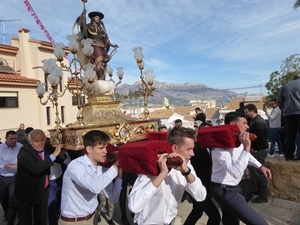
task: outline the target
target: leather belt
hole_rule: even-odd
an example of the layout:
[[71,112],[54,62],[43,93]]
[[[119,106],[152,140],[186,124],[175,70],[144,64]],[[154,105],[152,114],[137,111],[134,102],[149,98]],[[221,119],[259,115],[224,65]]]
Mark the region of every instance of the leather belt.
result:
[[94,211],[93,213],[87,216],[83,217],[71,218],[60,215],[62,216],[60,216],[61,220],[69,222],[73,222],[82,221],[89,220],[95,213]]
[[235,186],[231,185],[233,186],[229,185],[223,184],[212,182],[211,181],[211,185],[214,186],[220,186],[222,188],[233,188],[238,186],[236,184]]

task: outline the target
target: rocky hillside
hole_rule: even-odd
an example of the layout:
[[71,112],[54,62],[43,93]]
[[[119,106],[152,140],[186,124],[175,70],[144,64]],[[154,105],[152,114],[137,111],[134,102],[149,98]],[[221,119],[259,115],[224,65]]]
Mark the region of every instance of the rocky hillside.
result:
[[[163,104],[164,96],[168,99],[170,105],[181,106],[189,105],[189,100],[200,100],[217,99],[217,105],[221,105],[226,102],[231,98],[240,95],[234,92],[226,90],[211,88],[205,85],[201,84],[192,84],[188,83],[182,84],[175,84],[155,81],[155,89],[153,93],[153,97],[149,97],[149,104]],[[132,85],[124,84],[120,85],[117,89],[117,93],[123,94],[127,92],[137,92],[141,87],[141,82],[137,82]],[[134,98],[126,100],[126,105],[134,105],[138,104],[139,106],[142,101],[142,98]]]

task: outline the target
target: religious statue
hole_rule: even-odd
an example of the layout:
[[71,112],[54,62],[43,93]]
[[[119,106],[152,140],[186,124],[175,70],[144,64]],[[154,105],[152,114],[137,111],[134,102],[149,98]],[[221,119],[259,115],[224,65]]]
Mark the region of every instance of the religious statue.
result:
[[[80,32],[79,34],[82,39],[88,38],[92,39],[92,44],[94,51],[92,56],[91,61],[95,66],[96,75],[98,80],[105,80],[105,72],[107,64],[118,47],[118,45],[111,43],[107,34],[104,24],[102,20],[105,16],[100,12],[94,11],[89,13],[88,16],[91,20],[87,25],[86,20],[86,9],[84,8],[80,16],[76,21],[80,28]],[[110,47],[114,48],[112,52],[109,54]]]

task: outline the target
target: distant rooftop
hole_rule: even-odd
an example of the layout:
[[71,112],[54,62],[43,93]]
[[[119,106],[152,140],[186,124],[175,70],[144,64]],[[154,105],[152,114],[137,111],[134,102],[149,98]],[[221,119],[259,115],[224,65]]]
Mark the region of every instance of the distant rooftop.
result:
[[226,110],[235,110],[239,108],[239,104],[240,102],[244,102],[245,105],[250,104],[255,104],[258,109],[264,108],[263,107],[264,102],[264,97],[262,96],[248,96],[244,98],[233,98],[227,103],[226,104],[224,108],[226,108]]
[[247,96],[244,100],[244,102],[259,102],[263,100],[263,97],[261,96]]

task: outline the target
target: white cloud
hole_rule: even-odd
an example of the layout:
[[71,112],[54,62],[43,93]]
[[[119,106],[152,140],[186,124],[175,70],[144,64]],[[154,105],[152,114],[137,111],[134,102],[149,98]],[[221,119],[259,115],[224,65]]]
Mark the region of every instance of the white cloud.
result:
[[[104,13],[104,22],[112,43],[117,43],[120,47],[110,62],[114,68],[122,66],[125,73],[124,82],[132,83],[138,79],[138,70],[133,57],[132,48],[139,45],[143,47],[146,67],[153,69],[157,80],[176,83],[195,82],[218,88],[229,86],[257,85],[268,80],[270,73],[277,70],[283,60],[290,55],[299,52],[299,27],[300,10],[293,9],[294,0],[279,1],[275,0],[183,0],[100,0],[89,0],[86,5],[87,11],[100,11]],[[83,3],[79,0],[53,0],[49,1],[29,0],[33,8],[49,32],[56,41],[67,43],[66,36],[70,34],[74,21],[81,14]],[[27,10],[23,2],[19,0],[0,0],[0,20],[20,19],[20,21],[10,21],[5,22],[6,40],[7,44],[11,36],[17,36],[19,28],[26,28],[30,30],[30,38],[35,39],[46,40],[45,36]],[[0,27],[0,39],[3,43],[3,31]]]

